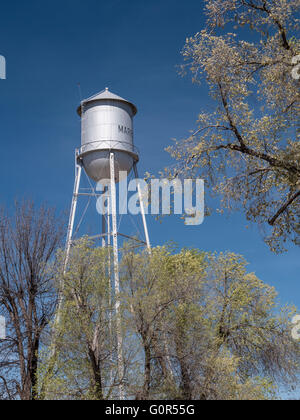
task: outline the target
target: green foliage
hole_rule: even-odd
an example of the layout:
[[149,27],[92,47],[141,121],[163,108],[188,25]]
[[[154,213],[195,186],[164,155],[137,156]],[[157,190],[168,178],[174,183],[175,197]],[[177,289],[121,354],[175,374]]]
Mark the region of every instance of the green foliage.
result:
[[[147,399],[201,399],[210,400],[275,399],[278,386],[294,384],[299,372],[299,346],[291,337],[293,308],[279,308],[275,290],[247,271],[247,264],[243,257],[233,253],[207,254],[195,249],[184,249],[178,252],[175,248],[166,246],[154,248],[150,255],[148,251],[135,252],[127,245],[122,252],[120,279],[121,283],[121,329],[123,338],[124,376],[123,381],[126,398]],[[47,399],[105,399],[118,398],[118,381],[115,316],[110,293],[110,277],[108,271],[110,254],[108,250],[96,248],[85,238],[73,247],[68,267],[65,274],[64,301],[56,344],[55,368],[49,369],[53,361],[48,355],[52,353],[46,348],[39,365],[38,394]],[[59,286],[64,259],[62,254],[53,268]]]
[[177,253],[167,247],[154,249],[150,257],[147,252],[139,254],[126,252],[123,259],[123,282],[124,304],[128,309],[126,313],[126,328],[136,333],[140,341],[140,351],[137,355],[140,361],[141,353],[145,356],[145,362],[135,374],[135,383],[130,381],[130,392],[143,399],[159,398],[194,399],[266,399],[275,398],[277,385],[296,381],[298,370],[299,348],[291,337],[291,320],[294,308],[278,308],[276,291],[264,283],[252,273],[247,273],[247,263],[242,257],[232,253],[220,254],[205,254],[195,250],[183,250]]
[[[243,208],[248,219],[262,225],[265,232],[265,239],[273,251],[284,250],[284,243],[289,239],[299,244],[300,154],[299,131],[300,103],[300,80],[292,77],[292,59],[300,54],[299,21],[296,17],[300,6],[300,0],[259,0],[254,2],[246,0],[206,0],[206,12],[208,16],[207,27],[192,37],[188,38],[182,54],[186,62],[182,67],[183,74],[190,70],[195,83],[206,82],[216,106],[213,112],[200,112],[197,131],[187,138],[176,142],[168,151],[178,162],[177,169],[166,170],[168,177],[189,176],[201,176],[214,193],[222,197],[222,210],[226,209]],[[241,39],[240,27],[249,26],[248,37],[251,41]],[[227,27],[230,33],[222,34]]]
[[[56,348],[55,369],[50,369],[53,364],[53,357],[49,357],[53,344],[50,348],[50,352],[45,352],[44,359],[40,362],[39,379],[39,391],[44,388],[45,398],[56,399],[101,399],[106,398],[112,393],[115,383],[108,385],[110,378],[116,376],[115,349],[115,344],[111,342],[110,334],[114,321],[110,293],[110,280],[107,270],[107,261],[110,256],[107,249],[95,248],[92,242],[85,238],[76,243],[72,250],[66,272],[64,276],[64,287],[62,292],[63,304],[60,313],[59,329],[55,342]],[[64,269],[64,253],[59,253],[56,262],[52,268],[55,272],[57,287],[60,287],[62,274]]]

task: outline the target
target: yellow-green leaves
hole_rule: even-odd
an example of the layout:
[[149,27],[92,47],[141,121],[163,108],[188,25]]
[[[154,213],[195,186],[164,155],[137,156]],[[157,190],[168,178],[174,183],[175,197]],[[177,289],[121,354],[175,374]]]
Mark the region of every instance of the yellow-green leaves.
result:
[[[229,209],[237,208],[245,211],[247,219],[264,226],[266,232],[265,239],[274,252],[284,250],[284,243],[289,240],[299,243],[300,218],[300,164],[299,151],[300,81],[292,77],[292,60],[300,52],[300,41],[296,37],[299,24],[296,14],[300,6],[300,0],[291,0],[246,2],[241,0],[206,0],[206,10],[208,17],[208,27],[187,39],[182,53],[185,63],[181,68],[184,75],[189,69],[195,83],[207,83],[216,106],[211,113],[200,113],[197,123],[198,127],[191,136],[178,142],[167,150],[179,162],[174,170],[166,170],[168,176],[203,177],[211,191],[222,196],[222,207]],[[238,26],[250,26],[248,38],[253,38],[253,43],[242,39]],[[226,30],[216,30],[216,26],[222,27],[226,24]],[[234,29],[236,33],[227,32]]]

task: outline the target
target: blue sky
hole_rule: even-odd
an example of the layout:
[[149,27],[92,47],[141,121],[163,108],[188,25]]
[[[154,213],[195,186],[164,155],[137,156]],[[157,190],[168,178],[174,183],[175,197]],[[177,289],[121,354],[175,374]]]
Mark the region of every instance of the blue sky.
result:
[[[2,157],[0,171],[0,203],[10,207],[16,197],[30,197],[39,204],[45,201],[62,211],[69,209],[74,178],[73,157],[74,150],[80,143],[80,120],[76,113],[79,97],[77,83],[81,84],[82,96],[87,97],[107,86],[114,92],[134,102],[139,110],[135,123],[135,142],[141,152],[140,173],[147,171],[154,173],[171,162],[164,148],[171,143],[171,138],[182,138],[194,127],[198,112],[203,108],[213,109],[205,86],[194,86],[189,78],[182,78],[177,74],[176,65],[183,63],[180,52],[187,37],[201,30],[204,24],[201,1],[147,0],[91,0],[35,1],[12,0],[1,4],[0,25],[0,53],[7,58],[7,81],[0,80],[0,133]],[[186,227],[180,218],[168,217],[161,223],[149,219],[149,227],[152,245],[157,245],[173,239],[181,246],[192,246],[208,251],[232,251],[243,254],[250,263],[250,268],[263,280],[276,287],[279,292],[282,303],[293,303],[300,307],[300,292],[299,271],[300,267],[299,248],[290,245],[288,253],[279,256],[272,254],[264,243],[256,225],[245,228],[248,224],[243,214],[235,213],[227,217],[214,215],[206,219],[203,225],[196,227]]]

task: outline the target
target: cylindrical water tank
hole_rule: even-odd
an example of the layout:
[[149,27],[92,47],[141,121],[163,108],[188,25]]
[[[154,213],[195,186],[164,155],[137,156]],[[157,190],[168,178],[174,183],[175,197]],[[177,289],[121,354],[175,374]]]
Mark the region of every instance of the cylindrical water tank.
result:
[[129,173],[132,168],[134,161],[138,161],[138,155],[135,149],[133,141],[133,118],[137,112],[135,105],[120,97],[112,93],[107,89],[81,102],[81,106],[78,109],[78,113],[81,117],[81,126],[82,130],[81,141],[81,147],[79,157],[88,176],[97,182],[110,178],[110,153],[114,151],[115,159],[115,168],[116,182],[119,182],[119,172],[121,171]]

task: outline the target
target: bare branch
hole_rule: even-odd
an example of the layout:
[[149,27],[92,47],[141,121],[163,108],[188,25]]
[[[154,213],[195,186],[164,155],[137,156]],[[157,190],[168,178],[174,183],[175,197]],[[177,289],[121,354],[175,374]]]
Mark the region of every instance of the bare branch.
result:
[[299,191],[291,196],[284,204],[270,220],[268,221],[271,226],[273,226],[277,220],[281,215],[281,214],[285,212],[290,205],[299,197],[300,197],[300,191]]

